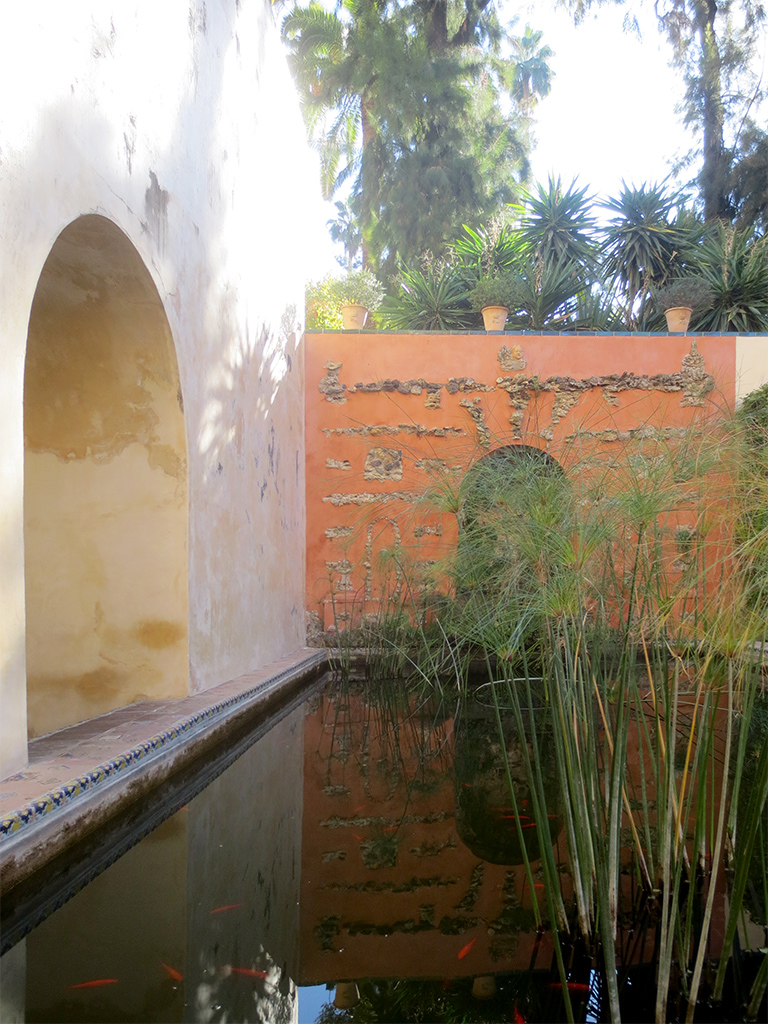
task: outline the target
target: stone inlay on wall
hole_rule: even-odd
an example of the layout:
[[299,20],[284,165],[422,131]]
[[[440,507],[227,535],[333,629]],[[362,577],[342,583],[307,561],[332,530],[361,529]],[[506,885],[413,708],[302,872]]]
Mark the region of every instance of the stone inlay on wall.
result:
[[364,467],[364,477],[366,481],[402,480],[403,472],[402,458],[403,454],[402,450],[383,447],[375,447],[370,449],[366,457]]
[[[684,435],[700,409],[712,404],[714,388],[727,405],[729,391],[720,378],[733,362],[733,340],[708,337],[677,339],[662,337],[509,336],[501,347],[485,336],[427,338],[385,335],[357,347],[353,339],[328,335],[309,337],[310,348],[317,345],[317,356],[307,369],[320,384],[308,402],[307,445],[316,444],[328,470],[344,470],[344,488],[315,474],[308,482],[308,588],[314,628],[328,624],[329,567],[338,565],[344,597],[336,600],[334,622],[356,623],[376,611],[376,569],[371,550],[371,524],[381,508],[399,533],[394,545],[408,568],[415,595],[434,587],[435,573],[456,540],[456,521],[450,511],[462,470],[497,445],[523,442],[550,451],[556,459],[578,458],[586,443],[599,447],[673,440]],[[346,509],[348,519],[332,519],[323,509]],[[424,499],[430,491],[438,499],[435,505]]]

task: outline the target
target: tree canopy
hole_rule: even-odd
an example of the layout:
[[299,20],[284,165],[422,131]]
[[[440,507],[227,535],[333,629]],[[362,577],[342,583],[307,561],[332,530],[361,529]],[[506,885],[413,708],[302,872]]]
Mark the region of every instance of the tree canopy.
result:
[[[500,23],[490,0],[341,0],[334,12],[313,0],[305,7],[295,7],[283,20],[283,35],[289,50],[289,61],[299,87],[310,136],[320,153],[324,197],[333,199],[342,187],[352,185],[348,206],[360,231],[363,262],[391,273],[400,259],[412,260],[428,249],[437,250],[466,222],[489,219],[517,196],[517,185],[528,177],[529,116],[537,97],[549,91],[552,73],[547,62],[552,54],[541,42],[541,34],[528,31],[517,44],[520,61],[502,52],[509,33]],[[342,224],[336,229],[348,239],[355,237]]]

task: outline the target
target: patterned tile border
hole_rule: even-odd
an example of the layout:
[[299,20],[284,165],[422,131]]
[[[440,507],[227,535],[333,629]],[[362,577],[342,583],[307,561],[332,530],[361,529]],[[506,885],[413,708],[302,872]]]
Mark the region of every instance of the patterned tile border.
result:
[[120,754],[115,758],[100,764],[91,770],[3,817],[0,823],[0,844],[18,836],[19,832],[51,813],[68,805],[92,791],[95,787],[131,767],[135,767],[144,759],[156,754],[169,745],[189,736],[236,706],[249,700],[266,690],[270,690],[297,673],[302,673],[320,664],[322,660],[309,654],[305,660],[270,677],[262,682],[227,699],[210,706],[191,716],[177,721],[166,730]]

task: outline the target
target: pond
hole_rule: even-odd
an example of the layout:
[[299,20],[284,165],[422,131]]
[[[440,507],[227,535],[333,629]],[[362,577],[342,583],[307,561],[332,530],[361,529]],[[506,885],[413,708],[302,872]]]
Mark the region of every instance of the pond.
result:
[[[168,788],[165,819],[19,941],[2,960],[4,1022],[152,1022],[479,1021],[566,1020],[534,836],[546,827],[568,901],[568,869],[563,830],[553,792],[546,823],[538,822],[519,766],[521,747],[508,723],[499,731],[493,710],[480,699],[460,703],[416,698],[398,688],[327,683],[275,718],[229,767],[177,809],[185,790]],[[621,942],[623,1020],[653,1020],[654,920],[647,914],[633,919]],[[576,1020],[608,1019],[602,984],[588,951],[575,945],[569,952],[568,985]],[[630,910],[641,897],[628,871],[623,901]]]

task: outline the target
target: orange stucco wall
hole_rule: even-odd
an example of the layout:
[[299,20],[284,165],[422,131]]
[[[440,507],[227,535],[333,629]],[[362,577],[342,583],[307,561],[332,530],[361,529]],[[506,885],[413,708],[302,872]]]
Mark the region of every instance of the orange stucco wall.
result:
[[567,449],[584,441],[618,451],[632,433],[647,427],[671,433],[701,418],[732,409],[737,395],[737,336],[650,335],[365,334],[345,333],[308,333],[306,346],[307,530],[307,604],[312,629],[341,626],[377,606],[376,553],[399,544],[413,562],[430,562],[442,556],[455,541],[455,527],[449,518],[419,503],[436,466],[466,467],[480,455],[502,445],[523,442],[549,451],[567,467]]

